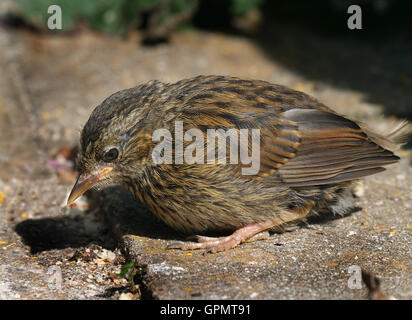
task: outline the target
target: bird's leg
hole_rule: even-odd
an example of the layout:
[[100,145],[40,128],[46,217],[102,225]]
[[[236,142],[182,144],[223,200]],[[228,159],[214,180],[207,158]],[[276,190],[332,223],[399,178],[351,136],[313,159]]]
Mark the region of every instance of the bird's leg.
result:
[[167,247],[170,249],[177,249],[188,250],[209,248],[209,252],[214,253],[224,251],[235,247],[241,243],[249,241],[254,241],[260,239],[267,234],[267,230],[275,226],[288,222],[304,218],[310,211],[314,204],[313,202],[309,202],[305,206],[285,211],[272,218],[265,221],[247,225],[238,229],[231,235],[223,237],[217,237],[195,236],[190,238],[194,238],[199,242],[176,242]]
[[184,250],[190,250],[197,249],[210,248],[208,252],[214,253],[224,251],[235,247],[239,244],[246,241],[252,237],[268,229],[273,226],[273,222],[268,220],[268,221],[251,224],[245,226],[238,229],[232,234],[228,236],[224,237],[217,237],[217,238],[201,236],[195,236],[199,242],[191,242],[175,243],[168,247],[170,248],[178,248]]

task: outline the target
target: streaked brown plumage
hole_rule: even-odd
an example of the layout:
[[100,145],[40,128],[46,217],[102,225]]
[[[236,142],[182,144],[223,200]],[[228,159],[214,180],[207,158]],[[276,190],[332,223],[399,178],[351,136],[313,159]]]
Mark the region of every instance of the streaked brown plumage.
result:
[[[112,184],[123,184],[157,216],[173,228],[191,234],[205,233],[213,231],[237,231],[231,236],[220,238],[197,237],[198,243],[188,242],[177,245],[183,249],[208,248],[215,252],[231,248],[265,230],[280,228],[286,224],[304,219],[310,214],[330,210],[340,214],[346,209],[342,204],[351,181],[384,170],[383,166],[396,162],[399,158],[392,153],[397,144],[392,140],[374,133],[364,126],[341,116],[306,94],[263,81],[249,80],[220,76],[199,76],[170,84],[154,81],[113,94],[93,111],[82,132],[78,169],[81,175],[69,198],[69,203],[91,187]],[[234,129],[249,128],[260,128],[260,170],[257,175],[247,176],[241,174],[241,164],[155,164],[151,156],[154,145],[151,135],[155,129],[164,128],[174,132],[175,121],[182,121],[185,129],[197,128],[205,132],[210,128]]]

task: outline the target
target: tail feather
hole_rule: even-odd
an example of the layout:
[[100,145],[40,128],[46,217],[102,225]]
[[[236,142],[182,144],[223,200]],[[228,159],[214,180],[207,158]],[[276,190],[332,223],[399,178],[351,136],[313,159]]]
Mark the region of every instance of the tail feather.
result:
[[403,120],[399,123],[386,134],[379,134],[375,132],[368,128],[368,126],[362,123],[358,123],[372,141],[393,152],[397,151],[404,145],[408,142],[408,136],[412,135],[412,123],[406,120]]

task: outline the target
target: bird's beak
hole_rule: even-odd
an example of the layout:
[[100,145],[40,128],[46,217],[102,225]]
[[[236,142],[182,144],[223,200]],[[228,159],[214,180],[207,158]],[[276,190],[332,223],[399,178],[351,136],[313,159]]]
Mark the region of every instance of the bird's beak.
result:
[[106,175],[114,169],[111,167],[104,167],[93,174],[79,175],[75,184],[72,189],[67,201],[67,205],[70,205],[72,203],[83,194],[97,183],[102,177]]

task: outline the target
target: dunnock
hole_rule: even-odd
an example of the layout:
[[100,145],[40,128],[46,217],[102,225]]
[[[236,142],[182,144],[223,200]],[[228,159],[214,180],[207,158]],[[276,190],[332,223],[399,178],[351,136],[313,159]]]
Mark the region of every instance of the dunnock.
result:
[[[326,211],[342,214],[347,208],[344,203],[352,182],[362,177],[384,171],[383,166],[397,162],[399,158],[392,153],[397,146],[394,136],[384,136],[373,132],[363,125],[340,115],[306,94],[263,81],[241,79],[222,76],[200,76],[170,84],[154,81],[115,93],[95,108],[81,133],[80,149],[77,165],[79,177],[68,199],[69,204],[90,188],[116,184],[125,186],[159,218],[173,228],[192,235],[216,231],[234,232],[228,236],[215,238],[197,235],[197,242],[181,242],[176,246],[182,249],[209,248],[213,253],[237,246],[241,242],[260,237],[263,233],[302,220],[312,214],[321,214]],[[230,150],[214,163],[208,157],[229,149],[220,145],[209,147],[206,143],[209,129],[220,129],[234,137],[234,146],[251,141],[252,147],[247,143],[243,159],[249,159],[249,167]],[[183,140],[176,139],[178,125],[190,130]],[[189,147],[195,137],[204,150]],[[258,156],[253,157],[253,142]],[[254,170],[244,173],[254,165]],[[234,157],[235,161],[230,160],[229,155]]]

